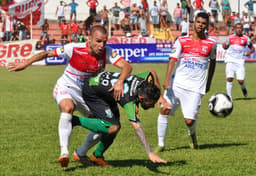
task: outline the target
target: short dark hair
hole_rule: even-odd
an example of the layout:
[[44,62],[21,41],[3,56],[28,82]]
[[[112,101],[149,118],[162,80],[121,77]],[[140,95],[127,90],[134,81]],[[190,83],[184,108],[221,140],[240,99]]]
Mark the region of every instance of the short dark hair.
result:
[[139,87],[138,91],[138,95],[139,95],[143,96],[146,101],[157,101],[159,99],[160,95],[160,90],[156,85],[152,83],[145,82]]
[[200,12],[197,14],[195,19],[197,19],[199,17],[203,18],[207,20],[207,24],[209,24],[209,15],[205,12],[201,11],[203,12]]
[[91,33],[91,37],[95,31],[99,31],[104,34],[107,35],[108,34],[106,28],[101,25],[96,25],[92,27],[90,33]]

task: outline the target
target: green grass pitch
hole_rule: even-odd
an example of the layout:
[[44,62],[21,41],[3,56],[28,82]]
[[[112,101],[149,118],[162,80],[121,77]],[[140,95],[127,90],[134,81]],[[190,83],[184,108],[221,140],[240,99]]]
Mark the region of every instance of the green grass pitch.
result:
[[[68,169],[62,170],[58,162],[59,152],[59,143],[57,129],[59,117],[58,109],[52,97],[52,92],[54,84],[63,71],[64,66],[32,66],[21,72],[9,72],[2,67],[0,71],[0,176],[32,176],[83,175],[94,176],[98,175],[103,176],[147,176],[151,175],[176,176],[256,176],[256,117],[255,113],[256,107],[256,83],[255,78],[256,64],[246,64],[246,81],[249,98],[244,99],[238,83],[234,82],[233,90],[234,108],[232,114],[225,119],[215,118],[207,111],[207,103],[210,96],[217,92],[225,92],[225,64],[218,63],[210,92],[204,98],[199,114],[197,131],[200,150],[189,150],[184,121],[179,108],[175,117],[169,118],[169,124],[166,142],[166,152],[158,154],[169,162],[165,165],[161,164],[154,164],[150,162],[129,122],[121,108],[121,119],[122,127],[114,143],[105,154],[105,159],[113,166],[104,168],[94,166],[86,167],[75,161],[72,156],[73,150],[80,145],[88,133],[88,130],[78,127],[73,130],[69,148],[71,156]],[[157,130],[156,125],[159,108],[146,111],[140,110],[141,121],[148,140],[153,149],[157,144]],[[165,75],[167,64],[133,64],[133,74],[153,69],[158,73],[162,85]],[[108,65],[106,70],[118,71],[118,69]]]

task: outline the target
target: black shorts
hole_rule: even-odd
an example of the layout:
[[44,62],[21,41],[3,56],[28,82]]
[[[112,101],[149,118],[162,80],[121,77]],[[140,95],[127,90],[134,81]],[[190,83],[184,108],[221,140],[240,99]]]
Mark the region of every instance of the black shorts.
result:
[[103,90],[102,87],[94,86],[88,86],[88,82],[85,82],[85,84],[83,90],[83,97],[87,105],[92,113],[95,117],[96,118],[105,120],[111,123],[116,125],[120,125],[120,115],[117,103],[113,97],[113,95],[109,92],[107,90]]

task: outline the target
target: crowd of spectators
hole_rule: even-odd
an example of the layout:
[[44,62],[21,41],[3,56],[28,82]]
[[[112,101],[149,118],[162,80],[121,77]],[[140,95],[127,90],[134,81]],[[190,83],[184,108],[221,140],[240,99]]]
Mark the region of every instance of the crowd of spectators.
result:
[[[82,5],[73,0],[68,4],[64,0],[60,0],[59,4],[56,8],[56,13],[57,21],[61,35],[61,39],[60,42],[64,44],[71,41],[78,42],[86,41],[92,25],[96,24],[102,24],[107,30],[111,30],[112,35],[116,31],[122,30],[124,36],[129,37],[133,35],[137,35],[141,37],[149,36],[153,37],[153,33],[164,29],[176,31],[180,31],[180,35],[188,35],[190,23],[193,23],[193,18],[198,11],[205,11],[206,7],[211,10],[208,11],[210,19],[210,23],[208,31],[208,35],[218,35],[218,31],[226,31],[226,35],[232,34],[234,24],[239,22],[244,24],[244,33],[249,36],[256,32],[254,27],[256,18],[254,8],[254,4],[256,0],[248,0],[243,4],[247,11],[243,11],[241,15],[236,11],[232,10],[230,4],[229,0],[210,0],[207,5],[204,0],[180,0],[172,12],[168,8],[167,0],[153,1],[152,5],[148,4],[147,0],[143,0],[139,3],[131,2],[131,0],[117,0],[120,2],[115,2],[113,8],[112,6],[109,10],[105,4],[102,9],[98,9],[99,2],[96,0],[87,0],[86,4],[89,8],[89,15],[83,22],[81,21],[77,22],[76,17],[77,13],[76,10],[77,6]],[[30,32],[28,27],[22,23],[5,14],[0,14],[0,41],[21,40],[30,39]],[[46,18],[44,23],[41,27],[42,31],[41,32],[40,41],[43,46],[46,43],[51,43],[49,32],[50,26]],[[70,19],[65,19],[65,9],[67,5],[70,9]],[[152,24],[153,28],[150,32],[148,24]],[[118,5],[121,4],[122,8]]]

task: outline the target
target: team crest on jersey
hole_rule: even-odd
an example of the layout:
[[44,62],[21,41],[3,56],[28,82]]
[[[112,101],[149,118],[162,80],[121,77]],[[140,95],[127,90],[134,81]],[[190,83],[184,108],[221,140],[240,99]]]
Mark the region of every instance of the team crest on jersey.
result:
[[176,52],[176,48],[175,47],[171,49],[171,53],[175,53]]
[[206,46],[202,46],[202,51],[203,53],[207,53],[208,47]]
[[64,53],[64,47],[62,45],[59,49],[61,53]]
[[117,55],[117,52],[116,51],[112,51],[112,56],[114,59]]

